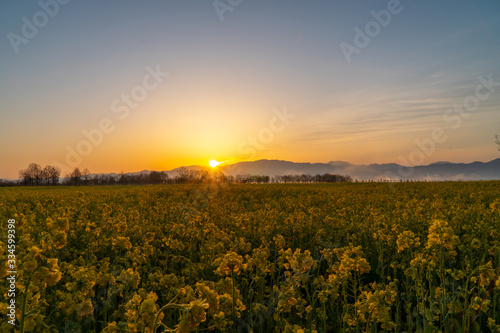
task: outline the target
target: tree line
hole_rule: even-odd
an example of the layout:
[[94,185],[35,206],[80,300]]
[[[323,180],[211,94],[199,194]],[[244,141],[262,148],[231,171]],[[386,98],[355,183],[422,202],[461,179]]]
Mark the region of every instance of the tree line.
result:
[[78,168],[72,169],[74,170],[61,178],[61,170],[55,166],[48,165],[43,168],[38,163],[31,163],[27,168],[19,170],[19,176],[20,180],[17,182],[0,181],[0,186],[18,185],[27,186],[41,186],[72,185],[76,186],[85,185],[106,185],[129,184],[145,185],[146,184],[160,184],[165,183],[168,176],[165,172],[159,172],[153,171],[148,174],[130,175],[122,173],[118,176],[110,174],[92,175],[86,167],[83,171]]
[[271,177],[264,175],[243,175],[231,176],[215,170],[207,171],[208,170],[190,169],[183,167],[178,169],[178,175],[171,177],[165,172],[152,171],[134,174],[127,174],[123,173],[117,174],[91,174],[87,167],[83,171],[77,168],[63,177],[61,177],[61,170],[54,166],[48,165],[43,167],[36,163],[32,163],[25,169],[19,170],[19,181],[15,182],[0,180],[0,186],[54,186],[61,185],[72,186],[127,185],[186,184],[196,184],[208,182],[241,183],[307,183],[340,182],[353,182],[351,176],[333,174],[313,175],[287,175]]
[[313,176],[308,174],[295,175],[291,175],[275,176],[275,182],[284,183],[326,183],[347,182],[351,182],[354,180],[350,176],[346,175],[332,174],[326,173],[322,175],[318,174]]

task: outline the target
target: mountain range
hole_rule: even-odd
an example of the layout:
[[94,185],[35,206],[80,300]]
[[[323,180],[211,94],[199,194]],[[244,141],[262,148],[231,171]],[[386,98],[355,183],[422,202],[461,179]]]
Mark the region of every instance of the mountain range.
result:
[[[487,162],[458,163],[446,162],[439,162],[421,166],[407,167],[395,163],[381,164],[358,165],[340,161],[333,161],[326,163],[300,163],[278,160],[263,160],[240,162],[229,165],[219,165],[218,169],[228,175],[266,175],[272,177],[280,175],[308,174],[312,175],[329,173],[334,174],[348,175],[357,180],[421,180],[433,181],[438,180],[500,180],[500,158]],[[209,170],[209,167],[193,165],[184,167],[191,170]],[[171,177],[177,176],[181,167],[165,172]],[[129,174],[150,173],[149,169],[139,172]]]

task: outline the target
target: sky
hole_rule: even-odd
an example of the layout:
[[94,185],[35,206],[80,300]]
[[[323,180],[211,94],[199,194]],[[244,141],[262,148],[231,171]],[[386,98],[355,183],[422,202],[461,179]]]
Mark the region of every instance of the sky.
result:
[[33,163],[59,166],[64,174],[77,167],[93,173],[150,170],[168,170],[187,165],[207,165],[210,159],[231,163],[261,159],[277,159],[298,162],[347,161],[354,164],[397,163],[408,165],[424,165],[440,161],[462,162],[487,161],[500,157],[494,136],[500,132],[500,2],[493,0],[307,1],[191,0],[163,1],[112,0],[106,1],[50,0],[30,1],[2,0],[0,6],[0,178],[17,179],[19,170]]

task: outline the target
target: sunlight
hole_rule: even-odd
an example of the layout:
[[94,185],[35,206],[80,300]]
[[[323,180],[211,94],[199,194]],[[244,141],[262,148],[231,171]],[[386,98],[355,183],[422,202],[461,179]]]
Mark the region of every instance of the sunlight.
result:
[[209,165],[213,168],[217,167],[221,162],[219,162],[215,160],[210,160],[209,163]]

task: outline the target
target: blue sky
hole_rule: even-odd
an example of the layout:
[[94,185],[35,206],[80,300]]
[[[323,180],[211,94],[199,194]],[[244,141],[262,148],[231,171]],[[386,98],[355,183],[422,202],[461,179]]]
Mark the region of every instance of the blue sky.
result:
[[[493,138],[500,130],[500,86],[490,93],[483,87],[479,90],[490,95],[463,116],[455,112],[443,118],[448,109],[474,95],[481,77],[500,83],[500,3],[496,1],[345,1],[220,1],[214,3],[229,10],[219,14],[212,1],[65,1],[7,1],[0,2],[0,106],[1,110],[0,135],[0,178],[16,178],[18,170],[33,162],[58,165],[65,170],[76,166],[96,172],[136,171],[146,169],[167,170],[184,165],[205,164],[211,158],[229,162],[263,158],[315,162],[342,160],[354,163],[386,163],[413,160],[410,164],[427,164],[442,160],[459,162],[486,161],[499,157]],[[142,84],[149,72],[147,68],[168,73],[122,120],[112,107],[113,102]],[[388,6],[397,6],[398,12],[370,38],[370,42],[347,62],[340,45],[345,43],[355,46],[355,27],[366,33],[366,24],[376,21],[371,13],[388,10]],[[270,123],[278,110],[286,110],[293,118],[269,137]],[[91,142],[82,132],[98,128],[103,119],[111,120],[113,129]],[[446,137],[430,149],[422,149],[415,142],[429,142],[435,129],[441,129]],[[26,20],[39,30],[27,39],[23,34]],[[69,150],[79,155],[68,159]],[[14,46],[13,39],[25,41]],[[251,137],[258,138],[253,147]]]

